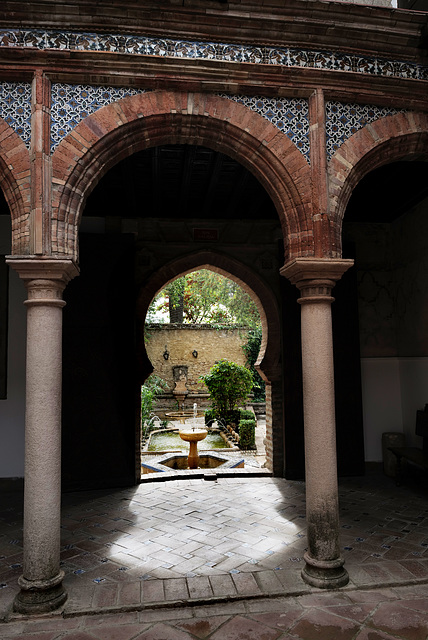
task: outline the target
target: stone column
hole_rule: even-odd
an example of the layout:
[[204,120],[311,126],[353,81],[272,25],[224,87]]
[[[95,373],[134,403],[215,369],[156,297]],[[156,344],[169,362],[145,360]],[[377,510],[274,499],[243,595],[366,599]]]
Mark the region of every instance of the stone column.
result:
[[331,312],[331,303],[335,300],[330,294],[336,282],[352,264],[353,260],[298,258],[286,264],[280,272],[299,288],[302,296],[298,301],[301,305],[302,356],[304,409],[306,484],[306,499],[308,542],[308,549],[304,557],[306,563],[301,576],[308,583],[319,588],[337,588],[347,584],[349,577],[343,566],[344,561],[340,554],[337,474],[335,428],[333,354]]
[[28,614],[45,612],[58,608],[67,598],[62,582],[64,575],[59,566],[60,556],[61,438],[62,329],[62,308],[65,304],[61,297],[66,284],[79,272],[72,260],[40,259],[11,259],[6,262],[19,273],[28,291],[27,308],[26,416],[25,439],[24,548],[23,574],[19,579],[20,590],[14,602],[15,611]]

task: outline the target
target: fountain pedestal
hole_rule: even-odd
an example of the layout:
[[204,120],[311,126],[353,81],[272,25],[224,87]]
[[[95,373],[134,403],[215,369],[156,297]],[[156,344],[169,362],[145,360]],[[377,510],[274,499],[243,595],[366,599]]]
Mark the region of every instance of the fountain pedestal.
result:
[[180,430],[179,433],[181,439],[190,443],[190,448],[188,458],[188,465],[189,469],[197,469],[199,462],[199,457],[197,447],[197,443],[202,440],[206,438],[208,431],[205,429],[190,429],[186,430]]

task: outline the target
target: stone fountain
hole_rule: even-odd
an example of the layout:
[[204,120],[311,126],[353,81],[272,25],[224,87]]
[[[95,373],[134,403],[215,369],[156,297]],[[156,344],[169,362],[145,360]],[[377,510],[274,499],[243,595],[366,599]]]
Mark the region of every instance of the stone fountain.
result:
[[197,469],[199,465],[199,457],[197,447],[198,442],[206,438],[208,431],[205,429],[196,428],[195,423],[197,415],[197,403],[194,403],[193,408],[193,417],[194,419],[192,427],[187,429],[180,429],[179,434],[181,439],[190,443],[190,446],[188,458],[188,469]]
[[182,409],[184,415],[184,401],[189,392],[186,385],[187,380],[186,379],[186,375],[183,373],[181,373],[178,380],[175,383],[175,387],[173,390],[173,394],[178,404],[178,407]]

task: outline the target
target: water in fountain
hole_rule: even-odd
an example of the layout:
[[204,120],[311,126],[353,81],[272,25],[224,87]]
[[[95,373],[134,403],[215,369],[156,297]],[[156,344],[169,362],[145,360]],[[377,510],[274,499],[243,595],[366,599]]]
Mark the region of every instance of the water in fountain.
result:
[[193,407],[193,424],[192,428],[194,431],[196,427],[197,411],[197,404],[198,403],[194,402]]
[[149,434],[153,429],[154,425],[157,423],[158,428],[161,428],[162,424],[162,420],[156,415],[152,413],[151,413],[149,418],[144,424],[142,428],[142,442],[144,442],[147,438]]

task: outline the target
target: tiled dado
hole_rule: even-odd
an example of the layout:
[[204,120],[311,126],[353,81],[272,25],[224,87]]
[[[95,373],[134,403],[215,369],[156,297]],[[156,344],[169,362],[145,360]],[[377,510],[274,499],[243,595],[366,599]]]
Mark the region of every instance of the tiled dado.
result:
[[124,54],[195,59],[216,60],[230,62],[277,65],[289,67],[308,67],[343,72],[351,72],[379,76],[390,76],[409,79],[428,80],[428,68],[411,62],[384,59],[379,57],[368,57],[356,54],[317,50],[305,50],[286,47],[275,47],[239,44],[193,41],[149,37],[137,35],[84,33],[37,29],[1,29],[0,34],[0,47],[20,47],[47,50],[65,50],[111,52]]

